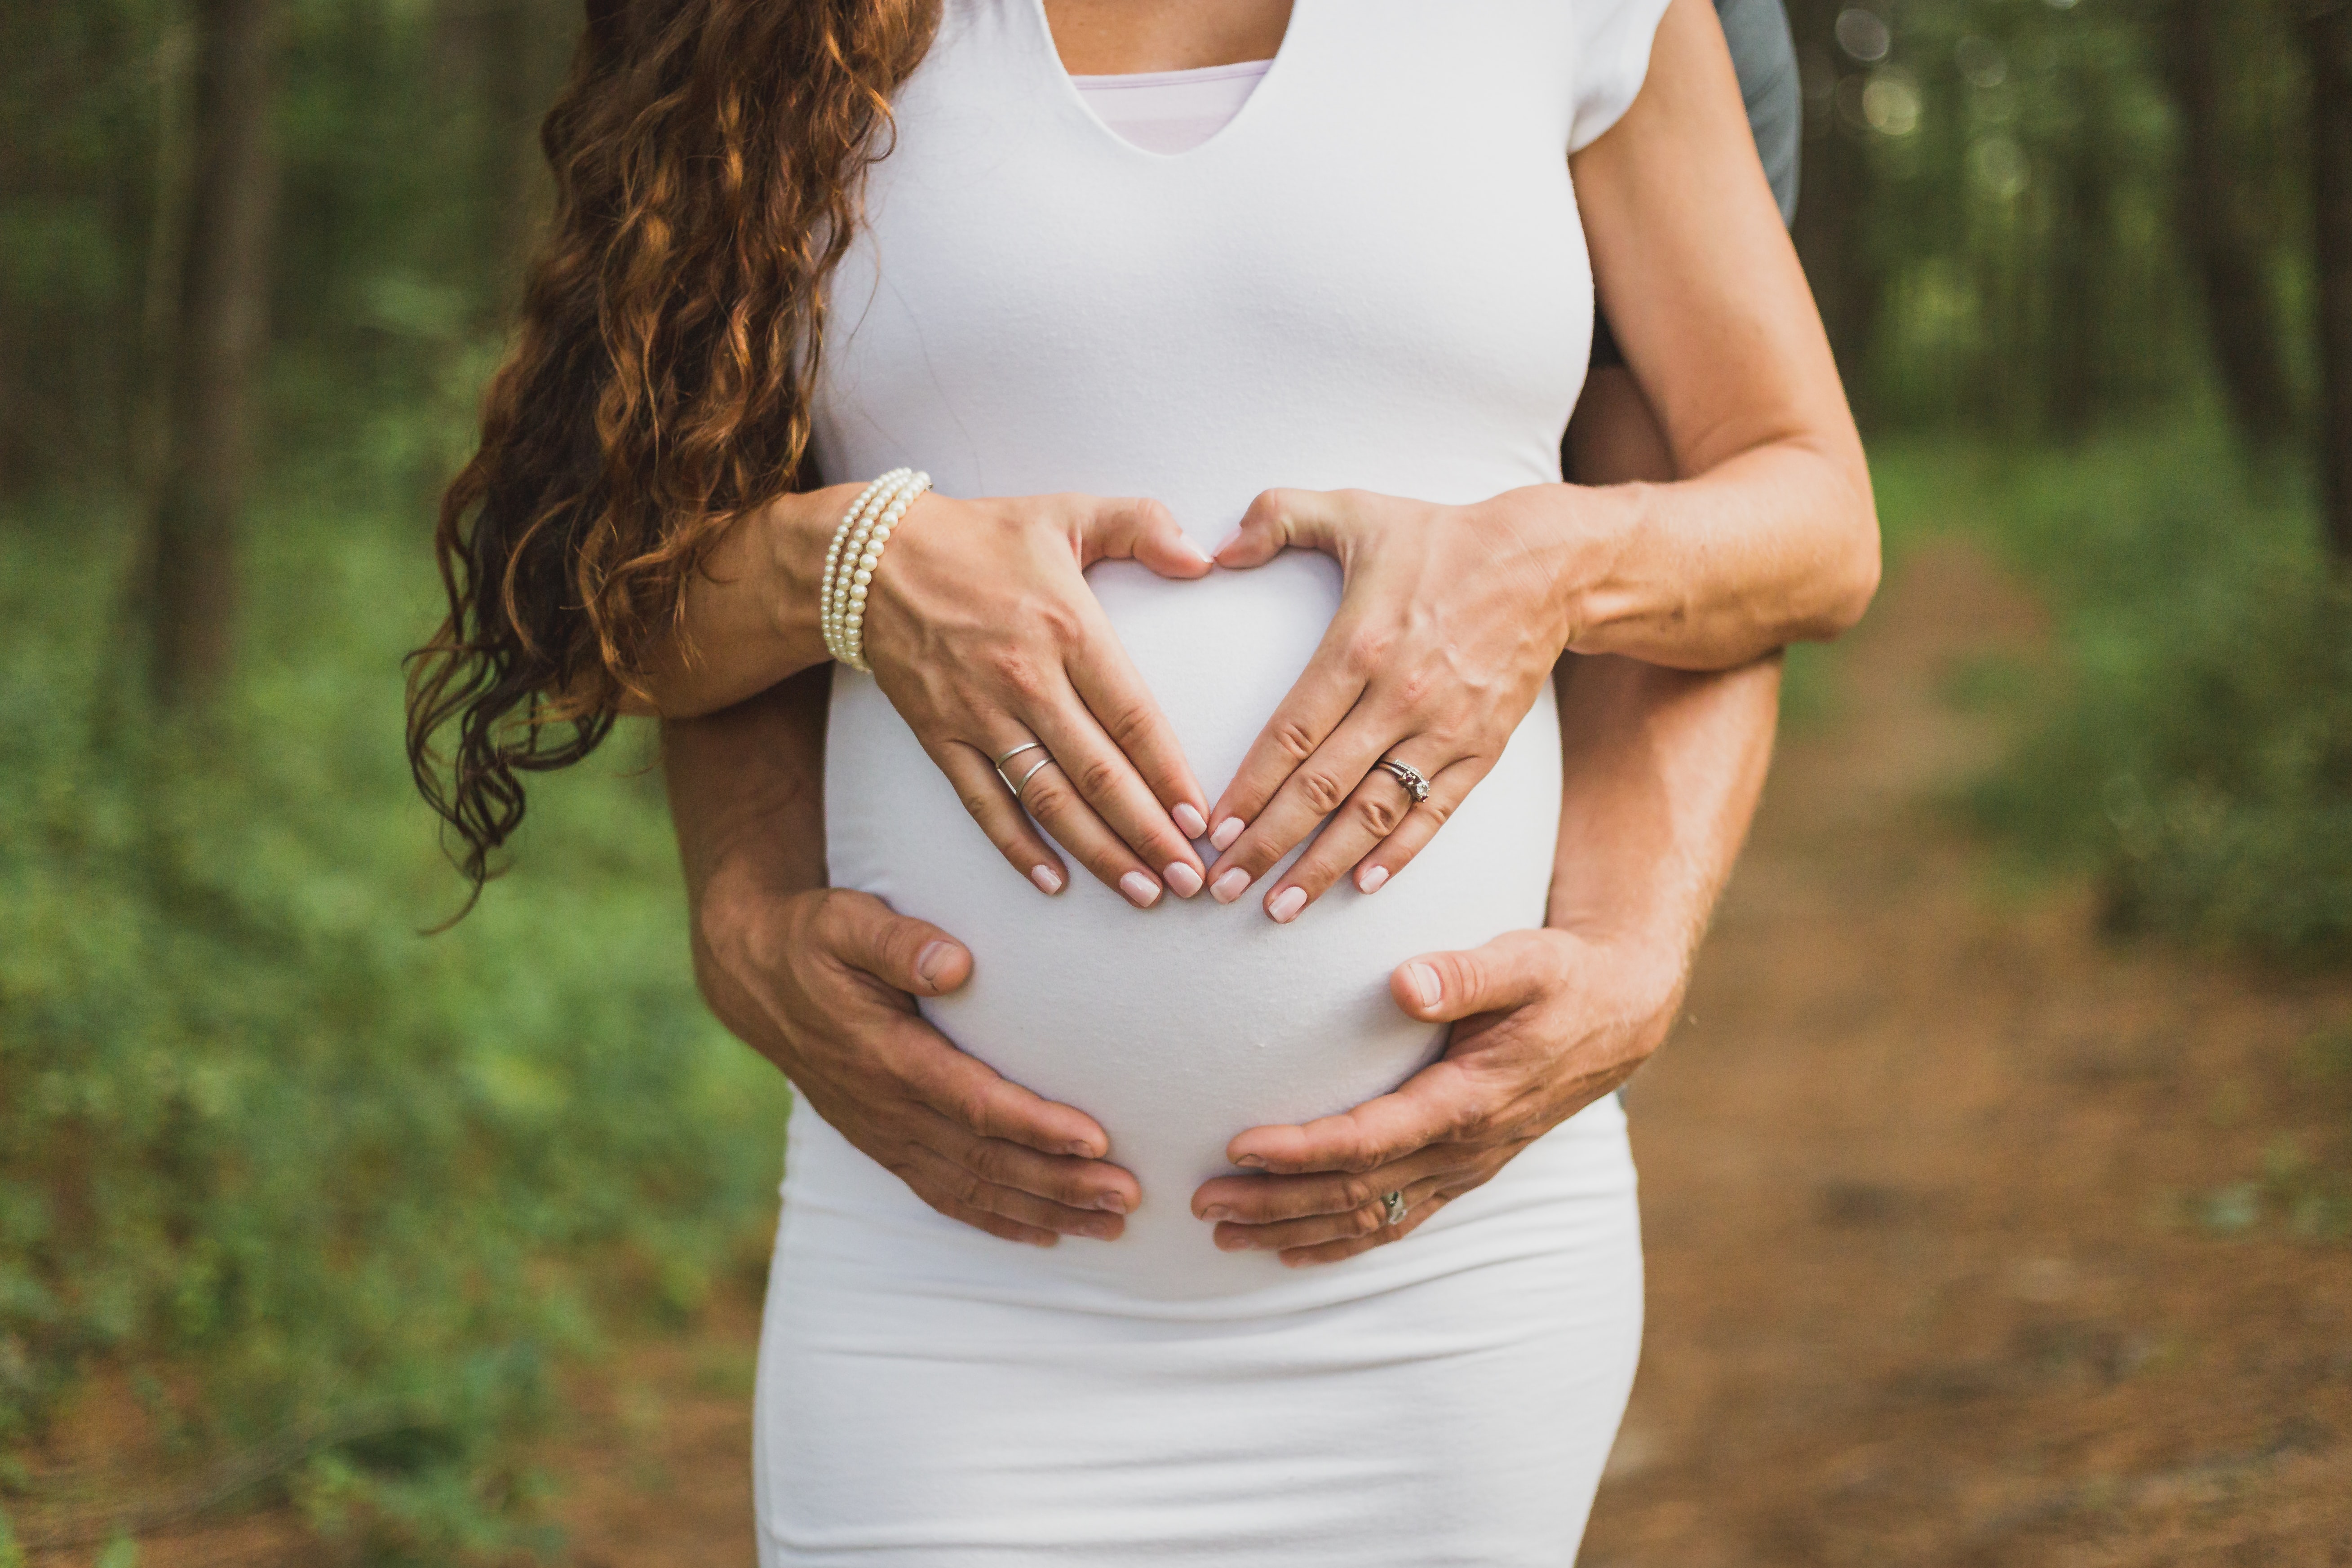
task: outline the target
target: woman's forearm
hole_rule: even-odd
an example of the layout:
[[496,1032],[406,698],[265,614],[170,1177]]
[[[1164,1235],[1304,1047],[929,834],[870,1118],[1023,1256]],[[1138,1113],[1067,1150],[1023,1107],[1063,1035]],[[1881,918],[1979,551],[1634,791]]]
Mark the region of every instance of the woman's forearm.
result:
[[1840,452],[1832,442],[1799,436],[1759,445],[1690,479],[1670,483],[1538,486],[1507,493],[1492,502],[1552,575],[1568,652],[1616,654],[1684,670],[1726,669],[1745,664],[1792,641],[1834,638],[1861,618],[1878,577],[1877,530],[1858,452]]
[[[845,485],[785,496],[737,522],[689,580],[679,619],[671,635],[658,645],[642,675],[652,711],[674,720],[716,713],[828,659],[817,610],[824,553],[841,517],[862,487]],[[648,705],[635,702],[626,710],[644,712]]]

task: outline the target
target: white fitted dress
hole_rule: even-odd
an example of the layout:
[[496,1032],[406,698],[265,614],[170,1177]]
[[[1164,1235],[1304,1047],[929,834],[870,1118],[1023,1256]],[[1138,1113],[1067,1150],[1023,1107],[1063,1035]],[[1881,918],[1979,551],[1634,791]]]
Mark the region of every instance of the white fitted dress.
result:
[[[924,1010],[952,1040],[1022,1084],[1095,1115],[1146,1194],[1121,1240],[1034,1249],[940,1217],[805,1108],[795,1110],[761,1351],[755,1434],[761,1563],[967,1568],[1142,1564],[1366,1568],[1570,1563],[1629,1388],[1638,1348],[1643,1289],[1633,1174],[1617,1101],[1600,1101],[1401,1241],[1337,1265],[1289,1270],[1266,1253],[1222,1254],[1188,1204],[1238,1131],[1337,1111],[1393,1088],[1441,1050],[1443,1032],[1405,1017],[1386,990],[1396,963],[1542,922],[1560,796],[1559,729],[1548,689],[1490,775],[1413,865],[1374,898],[1341,884],[1289,926],[1205,897],[1138,910],[1081,873],[1058,898],[1043,898],[987,842],[870,678],[835,668],[825,778],[830,877],[958,934],[976,957],[971,984]],[[1593,293],[1566,154],[1605,130],[1638,91],[1663,0],[1297,0],[1279,54],[1237,116],[1190,152],[1155,154],[1113,135],[1063,72],[1038,0],[948,0],[937,43],[898,98],[896,150],[874,171],[866,227],[837,279],[817,411],[818,459],[828,480],[919,465],[946,493],[1153,495],[1210,548],[1265,487],[1356,488],[1454,503],[1559,478],[1558,446],[1585,367]],[[1260,569],[1179,584],[1109,563],[1089,579],[1213,794],[1303,668],[1339,601],[1334,563],[1294,552]]]

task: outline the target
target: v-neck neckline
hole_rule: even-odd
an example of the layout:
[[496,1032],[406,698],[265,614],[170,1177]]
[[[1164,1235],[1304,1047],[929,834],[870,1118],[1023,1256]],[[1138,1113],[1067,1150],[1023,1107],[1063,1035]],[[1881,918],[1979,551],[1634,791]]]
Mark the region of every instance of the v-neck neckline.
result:
[[[1283,37],[1250,96],[1223,126],[1202,142],[1179,152],[1168,153],[1144,148],[1120,135],[1097,113],[1062,61],[1043,0],[1012,0],[1015,5],[1024,5],[1034,25],[1034,37],[1041,70],[1051,78],[1051,89],[1058,94],[1065,110],[1084,119],[1097,135],[1133,157],[1170,163],[1198,157],[1234,139],[1238,129],[1251,119],[1276,80],[1286,78],[1304,13],[1310,8],[1310,0],[1294,0]],[[1139,73],[1162,77],[1169,73]]]

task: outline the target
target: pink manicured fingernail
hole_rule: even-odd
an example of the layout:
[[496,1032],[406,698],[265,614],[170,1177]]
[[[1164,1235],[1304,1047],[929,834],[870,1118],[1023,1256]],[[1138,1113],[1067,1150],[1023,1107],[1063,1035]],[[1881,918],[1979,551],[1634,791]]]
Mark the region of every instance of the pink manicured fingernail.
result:
[[1202,885],[1200,874],[1188,862],[1172,862],[1164,868],[1163,874],[1167,884],[1174,889],[1180,897],[1190,898],[1198,892]]
[[936,987],[938,975],[946,966],[953,952],[951,945],[944,941],[933,941],[923,947],[919,953],[915,967],[918,977],[928,986]]
[[1030,877],[1034,883],[1048,895],[1058,893],[1064,884],[1062,877],[1049,865],[1041,863],[1032,868]]
[[1209,839],[1213,847],[1221,852],[1229,847],[1244,830],[1246,825],[1239,817],[1229,817],[1220,822]]
[[1294,919],[1307,903],[1307,895],[1303,889],[1294,886],[1281,889],[1267,905],[1268,915],[1278,923],[1286,923]]
[[1389,879],[1390,873],[1384,867],[1373,866],[1361,870],[1357,879],[1360,891],[1368,895],[1378,891]]
[[1222,1205],[1212,1205],[1203,1211],[1202,1216],[1206,1221],[1220,1222],[1230,1220],[1233,1216],[1229,1209]]
[[1430,966],[1414,963],[1407,967],[1407,980],[1422,1005],[1425,1008],[1435,1006],[1441,1000],[1443,995],[1442,983],[1436,972]]
[[1161,888],[1142,871],[1130,871],[1120,878],[1118,885],[1124,895],[1139,908],[1149,908],[1159,899]]
[[1212,895],[1218,902],[1229,904],[1236,900],[1247,887],[1251,879],[1248,872],[1242,868],[1236,867],[1227,870],[1217,878],[1211,889]]
[[1179,534],[1178,543],[1182,552],[1196,560],[1205,563],[1211,560],[1210,555],[1203,552],[1199,545],[1193,542],[1188,534]]
[[1076,1233],[1091,1239],[1108,1240],[1113,1238],[1114,1228],[1108,1221],[1089,1221],[1079,1223]]
[[1197,840],[1205,835],[1207,826],[1205,819],[1199,810],[1188,803],[1180,803],[1171,809],[1172,819],[1188,838]]
[[1116,1193],[1107,1193],[1097,1196],[1093,1205],[1097,1209],[1123,1215],[1128,1212],[1129,1205],[1123,1195]]
[[1262,1170],[1265,1168],[1265,1162],[1263,1157],[1253,1154],[1244,1154],[1237,1159],[1234,1163],[1247,1168]]
[[1244,531],[1237,526],[1219,543],[1212,552],[1213,556],[1221,555],[1242,539]]

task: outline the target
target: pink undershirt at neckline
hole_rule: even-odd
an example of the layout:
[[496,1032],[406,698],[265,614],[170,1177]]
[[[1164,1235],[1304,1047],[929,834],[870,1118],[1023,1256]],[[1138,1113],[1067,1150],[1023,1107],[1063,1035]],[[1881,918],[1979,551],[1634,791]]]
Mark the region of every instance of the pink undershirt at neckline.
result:
[[1238,113],[1273,62],[1269,59],[1183,70],[1110,75],[1081,75],[1069,78],[1090,109],[1118,137],[1147,151],[1163,153],[1184,153],[1206,142]]

